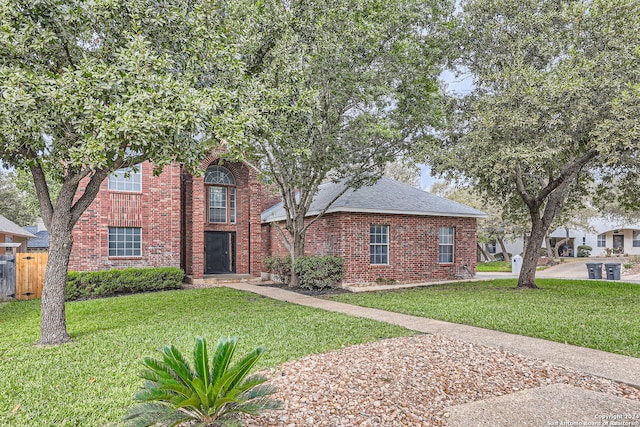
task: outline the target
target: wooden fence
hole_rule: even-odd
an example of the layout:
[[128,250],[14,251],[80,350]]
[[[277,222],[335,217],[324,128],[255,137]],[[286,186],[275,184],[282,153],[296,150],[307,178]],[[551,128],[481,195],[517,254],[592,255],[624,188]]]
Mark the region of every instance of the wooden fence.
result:
[[37,298],[41,298],[44,281],[46,265],[48,258],[48,253],[44,252],[38,253],[20,253],[16,254],[16,288],[15,299],[24,300]]

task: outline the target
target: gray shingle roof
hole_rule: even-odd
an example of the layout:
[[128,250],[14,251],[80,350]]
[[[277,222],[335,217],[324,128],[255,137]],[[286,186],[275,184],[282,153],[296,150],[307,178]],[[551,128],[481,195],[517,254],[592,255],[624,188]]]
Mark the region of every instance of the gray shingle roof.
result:
[[27,226],[23,228],[31,233],[35,235],[35,237],[28,240],[27,243],[27,248],[40,249],[44,249],[49,247],[49,234],[47,230],[43,230],[38,232],[36,226]]
[[4,216],[0,215],[0,232],[16,236],[27,237],[31,238],[36,236],[31,233],[4,217]]
[[[360,212],[430,216],[470,217],[481,218],[487,217],[485,213],[467,206],[390,179],[384,177],[371,186],[363,187],[357,190],[349,189],[331,206],[327,213],[338,212]],[[312,203],[307,216],[317,215],[344,187],[344,183],[325,183],[320,186],[318,193]],[[271,222],[284,220],[286,216],[282,202],[262,212],[262,222]]]

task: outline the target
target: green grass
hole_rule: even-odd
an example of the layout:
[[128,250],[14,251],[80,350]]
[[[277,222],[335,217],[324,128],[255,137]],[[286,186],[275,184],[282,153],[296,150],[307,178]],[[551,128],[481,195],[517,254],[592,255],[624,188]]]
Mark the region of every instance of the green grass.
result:
[[491,261],[489,262],[477,263],[476,270],[479,272],[511,272],[512,270],[511,262],[507,261]]
[[541,289],[530,289],[516,290],[516,279],[462,283],[382,292],[338,295],[330,298],[343,302],[441,320],[578,345],[640,358],[640,285],[616,282],[580,281],[541,279],[537,281]]
[[204,336],[214,344],[221,335],[237,335],[240,339],[239,355],[259,345],[264,345],[267,350],[258,369],[274,367],[285,361],[350,345],[396,336],[411,335],[411,331],[387,324],[290,304],[225,288],[164,292],[67,303],[67,327],[74,341],[60,346],[44,348],[35,345],[39,332],[40,300],[0,304],[0,425],[23,426],[121,426],[122,417],[133,402],[132,398],[143,382],[138,376],[141,366],[140,357],[149,355],[158,356],[157,350],[166,344],[173,343],[190,359],[196,335]]

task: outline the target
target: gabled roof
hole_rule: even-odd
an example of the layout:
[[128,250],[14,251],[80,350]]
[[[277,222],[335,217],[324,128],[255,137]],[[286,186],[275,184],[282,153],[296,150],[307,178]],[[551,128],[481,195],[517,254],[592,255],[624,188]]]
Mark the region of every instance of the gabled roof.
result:
[[1,215],[0,216],[0,233],[9,234],[9,235],[32,238],[35,237],[34,235]]
[[36,226],[27,226],[23,228],[36,236],[34,238],[30,238],[27,242],[27,248],[41,249],[45,249],[49,247],[49,234],[47,230],[37,231],[38,227]]
[[[462,204],[432,194],[388,178],[383,177],[371,186],[363,187],[357,190],[349,189],[333,203],[326,213],[339,212],[358,212],[426,216],[471,217],[476,218],[486,218],[485,213]],[[344,183],[336,183],[330,182],[321,185],[311,205],[307,216],[317,215],[332,199],[344,189]],[[286,214],[282,202],[262,212],[261,219],[263,223],[279,221],[286,219]]]

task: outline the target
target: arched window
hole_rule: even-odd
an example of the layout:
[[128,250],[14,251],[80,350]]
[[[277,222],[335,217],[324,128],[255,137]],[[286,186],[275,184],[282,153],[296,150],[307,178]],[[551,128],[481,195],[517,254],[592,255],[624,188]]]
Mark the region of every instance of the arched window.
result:
[[213,165],[208,167],[205,174],[204,181],[206,184],[221,185],[229,185],[234,186],[236,185],[235,180],[232,174],[229,170],[224,167],[217,165]]
[[206,200],[208,223],[236,223],[236,182],[234,176],[227,168],[217,165],[212,165],[207,168],[204,179],[207,201]]

